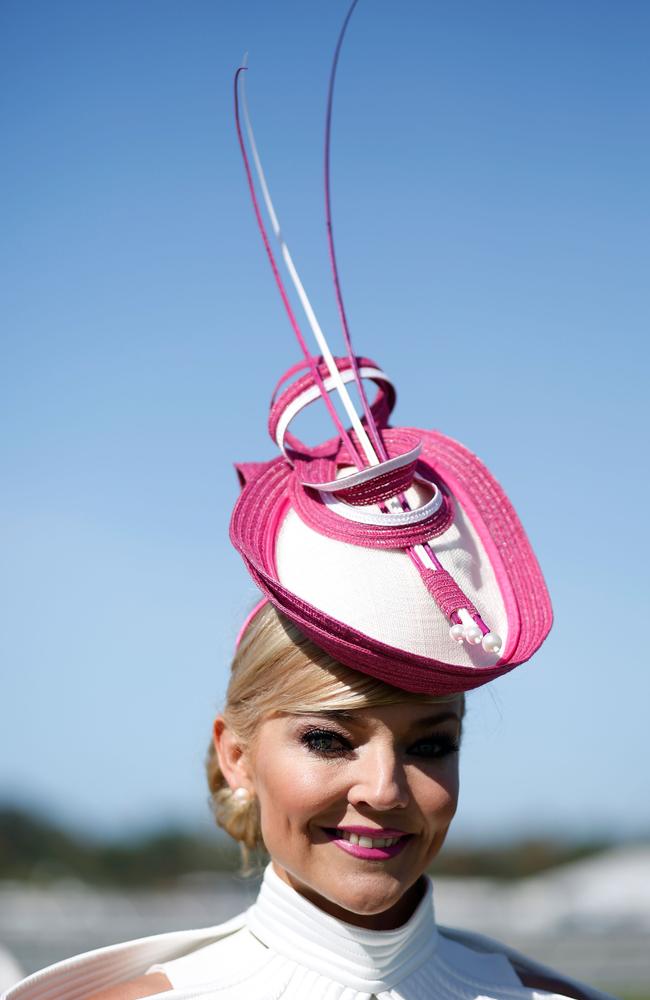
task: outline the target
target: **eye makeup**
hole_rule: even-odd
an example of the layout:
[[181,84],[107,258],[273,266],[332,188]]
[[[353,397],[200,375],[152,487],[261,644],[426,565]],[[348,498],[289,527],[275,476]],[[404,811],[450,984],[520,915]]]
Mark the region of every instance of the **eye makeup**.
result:
[[322,756],[337,757],[348,755],[353,749],[351,742],[340,733],[332,729],[322,728],[308,728],[300,737],[300,741],[309,752]]
[[[353,741],[349,736],[334,728],[324,727],[308,726],[299,733],[299,741],[307,751],[321,757],[333,759],[351,755],[356,748]],[[438,732],[417,738],[407,746],[406,755],[420,759],[440,759],[459,751],[459,737],[454,733],[443,730]]]

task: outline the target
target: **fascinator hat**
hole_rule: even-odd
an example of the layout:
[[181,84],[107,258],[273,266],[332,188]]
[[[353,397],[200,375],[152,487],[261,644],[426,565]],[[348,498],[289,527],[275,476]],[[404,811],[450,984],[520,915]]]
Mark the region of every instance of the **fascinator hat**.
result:
[[[547,636],[552,622],[551,604],[541,571],[514,507],[483,463],[465,447],[439,431],[390,425],[396,394],[390,378],[373,358],[355,355],[341,291],[333,235],[329,170],[332,103],[339,53],[355,0],[341,29],[330,76],[325,131],[325,205],[330,262],[346,354],[334,357],[310,303],[282,234],[255,142],[245,92],[245,61],[235,75],[235,116],[238,137],[255,215],[280,294],[304,358],[281,377],[271,397],[268,430],[279,452],[272,461],[236,464],[242,489],[232,516],[230,534],[264,600],[270,602],[313,642],[343,664],[401,689],[428,694],[445,694],[477,688],[529,659]],[[305,445],[289,430],[298,413],[318,401],[327,408],[335,434],[315,448]],[[276,263],[257,194],[258,187],[280,253],[320,352],[313,355],[300,327]],[[330,397],[336,392],[347,419],[343,423]],[[356,386],[362,412],[357,411],[348,388]]]

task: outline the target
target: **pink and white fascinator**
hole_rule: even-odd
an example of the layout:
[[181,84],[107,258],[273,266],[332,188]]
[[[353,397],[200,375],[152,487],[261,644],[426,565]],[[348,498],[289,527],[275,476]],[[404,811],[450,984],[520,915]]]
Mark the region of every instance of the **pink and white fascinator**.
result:
[[[520,521],[507,496],[480,460],[462,445],[438,431],[390,425],[396,395],[392,382],[377,362],[354,354],[340,286],[332,228],[329,171],[332,102],[338,57],[354,0],[339,35],[330,77],[325,134],[325,205],[330,258],[346,354],[335,358],[319,324],[281,231],[259,156],[247,106],[243,64],[235,75],[235,119],[254,211],[281,297],[304,358],[282,376],[272,395],[268,428],[279,453],[273,460],[236,465],[242,488],[231,519],[231,538],[261,593],[305,635],[341,663],[405,690],[430,694],[461,692],[485,684],[530,658],[548,635],[553,615],[543,576]],[[336,435],[316,447],[308,447],[292,434],[289,427],[300,412],[318,400],[327,407]],[[280,275],[263,220],[250,162],[251,158],[272,231],[318,348],[313,356],[302,333]],[[350,425],[343,424],[329,396],[336,392]],[[358,414],[349,391],[355,385],[363,413]]]

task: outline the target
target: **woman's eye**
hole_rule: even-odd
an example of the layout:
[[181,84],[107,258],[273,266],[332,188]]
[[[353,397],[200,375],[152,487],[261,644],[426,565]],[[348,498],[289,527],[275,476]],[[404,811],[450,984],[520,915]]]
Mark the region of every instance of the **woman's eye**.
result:
[[325,730],[311,730],[301,735],[301,742],[306,746],[309,751],[320,754],[330,756],[334,756],[344,754],[350,751],[350,745],[346,739],[340,735],[334,732]]
[[415,756],[431,758],[437,758],[444,757],[459,751],[459,742],[456,737],[448,735],[442,735],[419,740],[409,749],[409,754]]

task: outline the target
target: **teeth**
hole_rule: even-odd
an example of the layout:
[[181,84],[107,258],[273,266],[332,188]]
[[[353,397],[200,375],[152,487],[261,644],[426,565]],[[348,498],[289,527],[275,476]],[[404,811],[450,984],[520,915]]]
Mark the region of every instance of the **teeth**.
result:
[[364,848],[382,848],[391,846],[396,843],[400,839],[399,837],[383,838],[374,839],[366,836],[360,836],[355,833],[347,831],[340,831],[343,838],[352,844],[360,846]]

